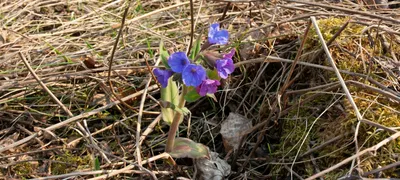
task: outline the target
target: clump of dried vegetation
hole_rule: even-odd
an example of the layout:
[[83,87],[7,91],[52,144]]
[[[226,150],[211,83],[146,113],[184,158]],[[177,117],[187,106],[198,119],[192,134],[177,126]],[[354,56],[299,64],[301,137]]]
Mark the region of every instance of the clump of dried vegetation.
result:
[[[348,1],[337,3],[326,1],[317,3],[297,1],[256,1],[240,2],[228,1],[194,1],[195,38],[206,35],[209,23],[220,21],[231,34],[231,45],[237,52],[234,58],[237,69],[223,89],[216,93],[219,102],[206,98],[188,105],[193,115],[181,124],[179,134],[206,145],[229,163],[232,169],[229,179],[282,179],[290,177],[297,179],[310,178],[337,179],[341,177],[400,177],[399,162],[400,93],[399,89],[400,65],[400,12],[395,3],[388,9],[373,8]],[[159,89],[149,72],[159,57],[159,45],[161,40],[170,52],[185,51],[190,38],[190,1],[108,1],[73,0],[63,1],[1,0],[0,8],[0,179],[17,178],[72,178],[81,179],[112,178],[116,179],[136,177],[168,179],[180,177],[193,178],[195,171],[191,159],[176,160],[176,167],[169,164],[168,155],[163,153],[168,127],[160,120]],[[252,122],[253,128],[242,134],[244,138],[237,151],[226,151],[219,131],[221,123],[231,111],[240,114]],[[341,76],[337,76],[318,35],[319,29]],[[124,10],[130,7],[114,54],[113,48],[120,29]],[[311,15],[317,18],[318,30],[310,20]],[[348,89],[351,95],[347,97],[344,89]],[[139,130],[141,137],[135,136]],[[338,83],[341,78],[345,84]]]

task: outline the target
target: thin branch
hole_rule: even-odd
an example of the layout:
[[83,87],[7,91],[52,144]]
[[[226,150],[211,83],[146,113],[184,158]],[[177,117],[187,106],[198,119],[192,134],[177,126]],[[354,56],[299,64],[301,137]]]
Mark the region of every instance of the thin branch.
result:
[[[139,109],[139,113],[137,122],[136,137],[136,154],[138,163],[141,167],[141,162],[140,145],[140,138],[141,128],[141,124],[143,113],[144,106],[148,90],[151,82],[152,76],[150,76],[143,91],[143,92],[141,100]],[[157,66],[160,62],[161,58],[158,58],[158,60],[155,65]]]
[[393,163],[388,165],[381,168],[375,169],[370,171],[363,174],[361,175],[364,176],[368,176],[372,174],[378,173],[385,170],[399,166],[400,166],[400,161]]
[[[112,107],[121,103],[122,102],[118,100],[112,102],[108,104],[93,110],[70,118],[61,122],[48,127],[45,129],[42,130],[44,131],[50,131],[58,129],[78,120],[94,115]],[[23,144],[36,137],[43,134],[43,133],[44,132],[40,131],[38,132],[33,134],[20,140],[8,145],[1,148],[0,149],[0,153]],[[143,90],[142,90],[135,93],[122,98],[121,99],[122,101],[126,101],[140,95],[145,91]],[[148,91],[154,90],[158,88],[158,86],[157,85],[153,85],[148,88]]]
[[107,81],[110,81],[111,72],[113,61],[114,56],[116,49],[118,45],[119,39],[122,33],[127,15],[130,5],[131,1],[129,1],[126,8],[125,9],[122,19],[121,25],[118,33],[112,50],[110,59],[109,63],[109,67]]
[[315,174],[310,177],[309,177],[305,180],[312,180],[322,176],[342,166],[359,157],[363,155],[371,152],[375,152],[383,146],[389,142],[398,138],[399,136],[400,138],[400,132],[398,132],[385,139],[377,144],[358,153],[340,162],[329,168],[324,170],[319,173]]
[[340,72],[336,66],[336,65],[333,59],[327,46],[320,30],[318,26],[318,24],[315,17],[311,17],[312,24],[313,24],[317,34],[321,42],[323,48],[327,56],[327,58],[333,69],[343,89],[343,90],[347,97],[356,114],[358,120],[362,120],[362,116],[358,109],[358,108],[353,99],[351,94],[346,85],[344,80],[341,75]]
[[358,14],[360,15],[378,19],[391,22],[391,23],[395,23],[399,24],[400,22],[400,20],[399,20],[389,17],[377,15],[373,13],[361,11],[358,11],[350,9],[337,6],[331,6],[324,3],[316,3],[304,1],[292,0],[288,0],[289,2],[293,2],[298,3],[310,5],[315,7],[317,6],[327,8],[334,9],[353,14]]
[[194,20],[194,5],[193,0],[190,0],[190,9],[191,23],[191,27],[190,40],[188,49],[187,54],[188,55],[189,55],[192,47],[194,36],[194,30],[195,26],[193,25],[195,25]]
[[[360,124],[360,120],[362,120],[362,116],[356,104],[353,99],[351,94],[346,85],[345,82],[336,66],[334,61],[327,46],[320,30],[318,26],[318,24],[315,17],[311,17],[312,24],[313,24],[320,41],[325,52],[328,60],[334,70],[335,73],[341,85],[343,90],[347,97],[357,117],[358,123],[357,122],[354,138],[356,153],[360,152],[359,151],[358,141],[357,139],[358,135],[358,131]],[[360,164],[360,159],[357,157],[358,164]],[[352,166],[353,168],[353,163]]]
[[[104,175],[89,179],[90,180],[97,180],[109,178],[116,175],[123,173],[126,171],[133,169],[135,166],[131,164],[121,169],[117,170],[114,171]],[[167,153],[164,153],[157,155],[148,159],[143,161],[142,163],[144,164],[152,162],[159,159],[163,159],[170,158],[170,155]]]
[[28,69],[32,75],[36,80],[42,87],[50,96],[68,115],[72,117],[73,115],[71,111],[63,104],[58,99],[47,87],[40,79],[36,74],[28,62],[25,58],[25,56],[20,52],[18,52],[18,54],[25,65]]

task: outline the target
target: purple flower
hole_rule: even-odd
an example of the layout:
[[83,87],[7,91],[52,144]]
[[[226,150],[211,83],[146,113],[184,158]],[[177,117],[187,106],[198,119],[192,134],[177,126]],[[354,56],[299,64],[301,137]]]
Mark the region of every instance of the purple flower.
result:
[[235,49],[230,49],[232,50],[228,53],[223,55],[223,59],[232,59],[232,58],[235,54]]
[[168,79],[172,76],[173,72],[170,70],[163,70],[156,68],[153,71],[154,75],[156,76],[158,81],[164,89],[168,84]]
[[233,72],[235,67],[234,66],[232,58],[233,57],[235,53],[235,49],[232,49],[228,54],[224,54],[223,57],[223,59],[220,59],[216,61],[216,67],[218,74],[221,78],[226,79],[230,73],[231,74]]
[[168,59],[168,64],[174,72],[178,73],[182,73],[182,72],[186,66],[190,64],[190,62],[186,54],[187,53],[181,52],[176,52],[172,54],[171,54],[169,58]]
[[208,41],[211,45],[212,44],[224,45],[228,43],[229,35],[228,31],[226,30],[220,30],[219,27],[219,23],[214,23],[213,25],[212,23],[209,29],[208,37]]
[[193,64],[188,64],[182,72],[182,75],[183,83],[188,86],[195,86],[195,87],[201,84],[204,79],[205,81],[206,76],[206,72],[204,68],[202,66]]
[[202,82],[196,89],[199,94],[199,95],[204,96],[209,93],[212,94],[216,92],[217,90],[217,88],[220,84],[221,83],[217,80],[205,79],[207,80],[203,80]]

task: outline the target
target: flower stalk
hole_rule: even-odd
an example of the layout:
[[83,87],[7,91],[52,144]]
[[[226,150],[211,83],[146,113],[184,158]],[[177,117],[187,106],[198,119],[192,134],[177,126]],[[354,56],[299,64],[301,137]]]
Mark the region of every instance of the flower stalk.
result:
[[[181,52],[172,53],[168,58],[168,54],[161,46],[160,51],[165,55],[161,57],[166,68],[157,68],[152,71],[161,85],[162,90],[162,100],[167,102],[165,107],[162,107],[163,119],[170,124],[166,145],[166,152],[174,154],[174,153],[179,152],[183,144],[176,140],[177,132],[183,116],[190,112],[185,106],[185,102],[193,102],[202,97],[209,95],[213,95],[221,84],[220,81],[226,79],[234,70],[233,60],[232,59],[235,53],[234,49],[226,54],[222,54],[212,51],[201,52],[204,50],[215,45],[224,45],[228,43],[229,35],[228,31],[220,28],[218,22],[210,25],[207,41],[201,46],[200,42],[197,42],[193,52],[188,57],[187,53]],[[181,83],[182,90],[177,100],[178,93],[177,83]],[[202,59],[204,62],[198,62],[197,59]],[[191,155],[196,154],[194,150]],[[208,68],[203,67],[207,64]]]
[[[166,145],[166,152],[171,152],[173,147],[176,135],[176,133],[179,128],[180,120],[182,116],[182,114],[178,112],[176,112],[173,120],[169,130]],[[185,104],[185,101],[184,96],[186,95],[187,91],[187,86],[185,85],[183,85],[182,90],[182,94],[181,94],[178,106],[178,108],[183,108]]]

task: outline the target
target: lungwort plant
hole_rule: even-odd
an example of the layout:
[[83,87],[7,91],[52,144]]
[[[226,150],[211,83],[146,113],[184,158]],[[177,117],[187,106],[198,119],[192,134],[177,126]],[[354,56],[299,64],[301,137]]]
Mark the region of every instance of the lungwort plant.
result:
[[185,106],[185,102],[193,102],[204,96],[209,96],[215,98],[214,94],[221,84],[220,79],[226,79],[234,70],[234,66],[232,58],[236,52],[233,48],[229,53],[223,54],[208,49],[214,45],[227,45],[229,38],[229,34],[227,30],[221,30],[218,23],[210,25],[207,41],[202,45],[199,37],[188,57],[185,52],[174,52],[170,56],[161,43],[160,48],[161,58],[165,68],[157,68],[152,71],[161,85],[161,94],[162,116],[164,121],[170,125],[166,146],[166,152],[170,153],[173,157],[179,158],[186,157],[193,158],[208,157],[209,153],[207,147],[203,145],[186,138],[176,138],[176,136],[179,125],[182,121],[184,116],[190,114],[189,110]]

